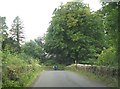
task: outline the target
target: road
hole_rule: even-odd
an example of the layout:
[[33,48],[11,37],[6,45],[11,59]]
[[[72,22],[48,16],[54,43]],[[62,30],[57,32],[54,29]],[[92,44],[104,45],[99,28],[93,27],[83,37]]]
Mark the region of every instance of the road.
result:
[[73,72],[67,71],[44,71],[37,79],[32,85],[32,87],[107,87],[105,86],[99,82],[91,80],[89,80],[89,79],[78,74]]

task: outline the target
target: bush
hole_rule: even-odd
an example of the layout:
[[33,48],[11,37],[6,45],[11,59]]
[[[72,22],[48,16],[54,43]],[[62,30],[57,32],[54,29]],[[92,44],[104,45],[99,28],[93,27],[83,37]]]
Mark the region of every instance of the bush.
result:
[[95,63],[98,65],[108,66],[112,66],[117,67],[118,65],[118,61],[116,59],[116,52],[114,48],[112,47],[107,49],[106,49],[102,51],[98,58],[97,62]]
[[10,79],[6,80],[2,86],[3,87],[21,87],[18,81],[8,80]]
[[22,86],[20,87],[25,87],[34,77],[37,73],[41,71],[42,69],[40,70],[41,67],[40,66],[38,63],[38,61],[30,57],[28,57],[30,61],[30,63],[28,62],[25,55],[23,56],[20,55],[22,54],[15,54],[5,53],[1,53],[3,54],[2,57],[3,57],[2,61],[3,65],[2,66],[3,70],[2,75],[3,75],[2,77],[3,85],[1,86],[6,87],[18,87]]

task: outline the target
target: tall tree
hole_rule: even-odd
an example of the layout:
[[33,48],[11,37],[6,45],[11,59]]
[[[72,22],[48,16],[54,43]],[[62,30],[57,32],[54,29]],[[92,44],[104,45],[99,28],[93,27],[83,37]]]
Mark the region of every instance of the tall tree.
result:
[[12,28],[10,30],[10,35],[13,39],[14,40],[16,41],[19,47],[20,47],[20,44],[24,42],[24,37],[25,39],[23,32],[23,27],[24,29],[23,24],[20,18],[19,17],[18,15],[14,20],[12,26]]
[[84,60],[96,58],[96,55],[100,53],[104,46],[103,35],[102,20],[102,19],[100,15],[101,14],[90,12],[90,8],[86,5],[80,2],[69,2],[68,4],[62,5],[55,9],[53,13],[53,17],[50,25],[48,29],[48,32],[46,36],[45,43],[45,48],[48,53],[61,63],[67,63],[65,64],[73,63],[75,59],[76,60],[78,61],[80,60]]
[[5,47],[4,41],[7,39],[8,35],[7,30],[8,28],[5,21],[6,21],[6,17],[1,17],[0,15],[0,43],[2,43],[2,46],[0,46],[3,50]]
[[103,22],[105,31],[107,36],[108,36],[109,40],[109,44],[112,44],[110,45],[116,47],[117,46],[116,43],[117,45],[118,35],[118,7],[117,2],[110,2],[108,3],[103,3],[102,11],[104,15],[103,14],[104,18],[104,21]]
[[104,22],[103,20],[104,24],[104,28],[106,32],[106,35],[108,39],[109,44],[113,47],[115,48],[116,54],[116,59],[120,60],[118,59],[120,58],[118,58],[120,54],[118,53],[120,53],[119,50],[120,50],[119,47],[120,45],[119,44],[120,40],[119,42],[120,38],[119,24],[118,26],[119,21],[118,21],[120,17],[119,16],[119,11],[120,13],[119,9],[120,11],[119,3],[117,2],[111,2],[107,3],[103,3],[102,13],[104,14]]

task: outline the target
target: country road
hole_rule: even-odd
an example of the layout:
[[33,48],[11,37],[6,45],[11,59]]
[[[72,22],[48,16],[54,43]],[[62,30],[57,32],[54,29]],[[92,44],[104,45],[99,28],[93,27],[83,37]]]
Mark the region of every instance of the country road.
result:
[[36,80],[32,85],[32,87],[107,87],[99,82],[93,81],[94,80],[89,80],[89,79],[77,74],[73,72],[67,71],[44,71]]

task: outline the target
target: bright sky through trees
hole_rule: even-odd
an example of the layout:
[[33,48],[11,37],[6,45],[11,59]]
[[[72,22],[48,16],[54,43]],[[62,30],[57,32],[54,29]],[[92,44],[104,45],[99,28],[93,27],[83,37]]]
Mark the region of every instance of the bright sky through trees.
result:
[[[30,39],[32,40],[38,37],[39,36],[43,36],[45,33],[49,25],[50,19],[51,21],[52,14],[55,8],[59,6],[61,2],[66,3],[68,1],[73,1],[71,0],[51,0],[53,1],[47,0],[0,0],[1,5],[0,6],[0,16],[4,16],[8,19],[7,20],[6,22],[10,30],[11,28],[11,24],[13,20],[16,16],[19,16],[22,20],[24,24],[24,29],[26,41],[30,40]],[[100,8],[101,6],[98,1],[99,0],[84,0],[85,3],[89,3],[89,7],[90,6],[92,10],[96,10]]]

